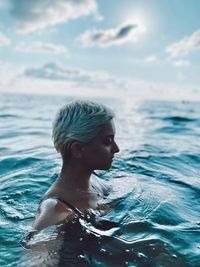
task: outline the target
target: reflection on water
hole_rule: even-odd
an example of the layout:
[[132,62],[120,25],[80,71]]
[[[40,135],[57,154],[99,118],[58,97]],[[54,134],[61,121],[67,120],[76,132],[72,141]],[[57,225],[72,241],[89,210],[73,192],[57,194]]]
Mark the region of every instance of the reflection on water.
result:
[[113,208],[107,213],[96,218],[100,221],[113,222],[119,223],[103,229],[97,224],[80,219],[64,228],[56,231],[55,227],[51,227],[34,236],[31,250],[24,250],[19,244],[22,236],[30,230],[32,221],[40,199],[43,194],[59,173],[61,161],[53,148],[51,140],[51,121],[58,107],[70,98],[54,97],[52,103],[52,97],[2,95],[0,102],[0,124],[1,128],[0,137],[1,144],[0,149],[1,208],[0,223],[0,266],[62,266],[131,266],[198,267],[200,260],[200,213],[199,202],[200,188],[199,184],[200,142],[200,107],[199,103],[181,102],[163,102],[153,101],[142,103],[125,103],[103,99],[104,103],[112,107],[117,112],[117,140],[121,149],[110,171],[105,173],[100,173],[103,179],[107,179],[113,186],[113,192],[105,201]]

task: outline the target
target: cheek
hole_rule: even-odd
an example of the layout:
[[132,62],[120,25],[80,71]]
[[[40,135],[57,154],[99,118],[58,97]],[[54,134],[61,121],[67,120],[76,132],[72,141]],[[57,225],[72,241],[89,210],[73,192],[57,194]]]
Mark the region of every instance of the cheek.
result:
[[104,146],[100,146],[102,147],[94,147],[91,149],[87,151],[87,156],[85,157],[85,161],[86,159],[88,165],[95,169],[105,169],[105,170],[110,168],[111,166],[112,161],[111,158],[111,151],[110,147]]
[[109,154],[110,152],[110,147],[105,145],[101,143],[100,144],[98,143],[96,144],[95,144],[87,148],[87,154],[93,155],[100,154],[98,155],[103,154],[101,155],[105,154]]
[[100,146],[102,147],[97,148],[93,151],[93,155],[98,155],[100,157],[106,157],[104,158],[110,157],[111,153],[111,151],[110,147],[106,146]]
[[98,166],[99,164],[99,167],[103,169],[107,169],[110,168],[112,162],[111,157],[111,152],[109,147],[105,147],[100,149],[96,151],[95,152],[93,157],[94,163],[95,161]]

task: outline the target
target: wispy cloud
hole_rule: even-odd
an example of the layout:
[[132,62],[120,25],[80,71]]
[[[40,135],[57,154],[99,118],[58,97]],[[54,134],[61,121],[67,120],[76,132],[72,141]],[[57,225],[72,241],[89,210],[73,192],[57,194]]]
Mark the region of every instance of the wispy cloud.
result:
[[179,60],[173,61],[172,65],[173,64],[175,67],[186,67],[190,66],[190,61],[186,60],[181,59],[183,60]]
[[139,38],[140,35],[145,32],[145,29],[136,24],[129,22],[131,23],[125,23],[115,28],[108,29],[104,30],[100,29],[94,29],[87,31],[81,35],[78,39],[79,42],[84,46],[94,46],[105,47],[115,45],[120,45],[129,42],[136,42]]
[[108,73],[101,71],[95,72],[91,72],[79,69],[68,68],[53,62],[51,63],[45,64],[45,65],[39,68],[29,68],[24,71],[24,75],[27,77],[30,77],[38,79],[45,79],[49,80],[66,81],[71,82],[85,86],[90,87],[100,87],[103,85],[104,88],[109,87],[111,84],[115,86],[121,86],[120,82],[117,81],[117,79],[113,79]]
[[156,62],[158,60],[156,56],[155,55],[151,55],[151,56],[146,57],[145,61],[146,59],[146,62]]
[[[115,95],[119,94],[120,89],[125,87],[124,81],[112,76],[106,72],[102,71],[88,71],[80,69],[68,68],[55,62],[49,63],[43,66],[36,68],[26,68],[14,71],[13,72],[12,66],[8,66],[5,71],[5,63],[2,62],[3,74],[4,79],[2,84],[0,80],[0,92],[6,92],[4,91],[15,92],[32,93],[59,94],[82,95],[86,96],[97,95],[103,95],[101,96],[110,95]],[[0,73],[2,73],[1,68],[1,63],[0,66]]]
[[187,55],[191,52],[195,50],[200,48],[200,30],[199,30],[195,32],[190,36],[188,36],[177,42],[172,44],[171,45],[167,47],[166,52],[172,57],[179,57]]
[[31,32],[35,31],[39,29],[43,29],[47,26],[65,22],[72,19],[76,19],[82,16],[86,16],[92,14],[97,17],[98,15],[96,0],[83,0],[79,1],[75,0],[59,0],[55,1],[51,0],[10,0],[11,4],[10,14],[17,20],[18,24],[18,30],[21,32]]
[[[124,80],[113,77],[106,73],[98,71],[99,72],[93,72],[63,67],[55,63],[50,63],[40,68],[24,69],[16,69],[8,63],[0,61],[0,72],[3,79],[0,80],[0,92],[15,92],[45,94],[57,94],[79,96],[107,96],[122,98],[132,102],[141,99],[150,99],[189,100],[195,100],[200,99],[200,92],[196,89],[191,90],[191,84],[188,88],[184,82],[186,78],[183,74],[179,72],[176,77],[182,85],[178,86],[177,84],[153,82],[142,80],[138,80],[133,78],[130,80]],[[85,78],[86,82],[82,82]],[[54,72],[54,75],[49,72]]]
[[38,42],[34,42],[34,43],[28,46],[26,43],[21,43],[17,45],[15,49],[20,52],[25,53],[52,53],[56,54],[67,53],[68,50],[67,49],[65,46],[51,43]]
[[10,45],[11,42],[9,38],[2,32],[0,32],[0,46],[6,46]]

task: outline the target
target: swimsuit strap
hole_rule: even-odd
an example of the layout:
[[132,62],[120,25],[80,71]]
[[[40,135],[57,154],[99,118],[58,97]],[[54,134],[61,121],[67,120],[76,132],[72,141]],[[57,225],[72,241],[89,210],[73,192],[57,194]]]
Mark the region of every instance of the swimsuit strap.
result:
[[92,225],[101,230],[110,230],[112,228],[119,227],[120,224],[117,222],[110,221],[105,219],[97,220],[96,219],[96,215],[95,217],[93,213],[93,216],[88,217],[84,215],[81,211],[68,202],[56,197],[54,198],[62,202],[68,206],[70,208],[83,219],[87,222],[91,223]]
[[[84,212],[82,212],[77,208],[70,203],[58,197],[53,196],[49,196],[49,197],[43,199],[41,202],[44,200],[48,199],[49,198],[56,199],[60,201],[70,208],[73,211],[78,215],[83,218],[87,217],[82,213]],[[100,177],[97,173],[93,171],[93,174],[98,177]],[[92,185],[92,186],[97,192],[97,189]]]
[[82,218],[85,218],[84,214],[77,208],[70,203],[58,197],[54,196],[48,196],[48,197],[41,199],[40,203],[39,204],[39,205],[44,201],[48,199],[53,199],[58,200],[63,203],[67,206],[74,212]]
[[120,225],[120,223],[107,220],[108,219],[95,220],[97,219],[95,215],[94,217],[95,214],[90,214],[93,216],[89,216],[89,217],[82,212],[77,208],[70,203],[64,200],[54,196],[51,196],[42,200],[45,200],[50,198],[58,200],[65,204],[67,206],[79,216],[79,218],[84,219],[85,221],[90,223],[97,228],[101,230],[108,230],[112,228],[119,227]]
[[94,170],[92,173],[99,178],[101,178]]
[[57,197],[49,197],[52,198],[57,199],[58,200],[65,204],[67,206],[78,215],[81,217],[84,217],[85,218],[84,214],[82,213],[84,212],[82,212],[77,208],[70,203],[64,200]]

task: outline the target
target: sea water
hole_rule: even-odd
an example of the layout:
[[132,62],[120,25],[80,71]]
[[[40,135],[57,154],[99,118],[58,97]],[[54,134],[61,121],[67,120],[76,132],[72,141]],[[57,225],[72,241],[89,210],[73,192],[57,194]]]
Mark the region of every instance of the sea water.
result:
[[[200,103],[183,101],[135,101],[130,99],[125,101],[108,98],[88,98],[104,103],[113,109],[116,114],[115,122],[117,131],[116,140],[120,148],[120,152],[116,157],[110,170],[106,172],[99,172],[100,176],[110,182],[113,186],[112,200],[113,208],[105,217],[112,221],[119,222],[120,226],[112,231],[99,231],[95,236],[88,225],[83,225],[91,235],[83,245],[83,249],[79,251],[80,244],[85,238],[80,236],[72,242],[66,241],[65,252],[52,254],[48,265],[45,258],[40,257],[38,264],[20,245],[20,241],[25,233],[29,231],[41,197],[58,175],[61,167],[61,160],[53,146],[51,136],[52,121],[57,110],[60,106],[78,97],[1,94],[0,99],[0,232],[0,267],[31,266],[59,266],[63,267],[76,266],[147,266],[151,267],[200,266]],[[54,257],[59,259],[58,264],[52,262]]]

